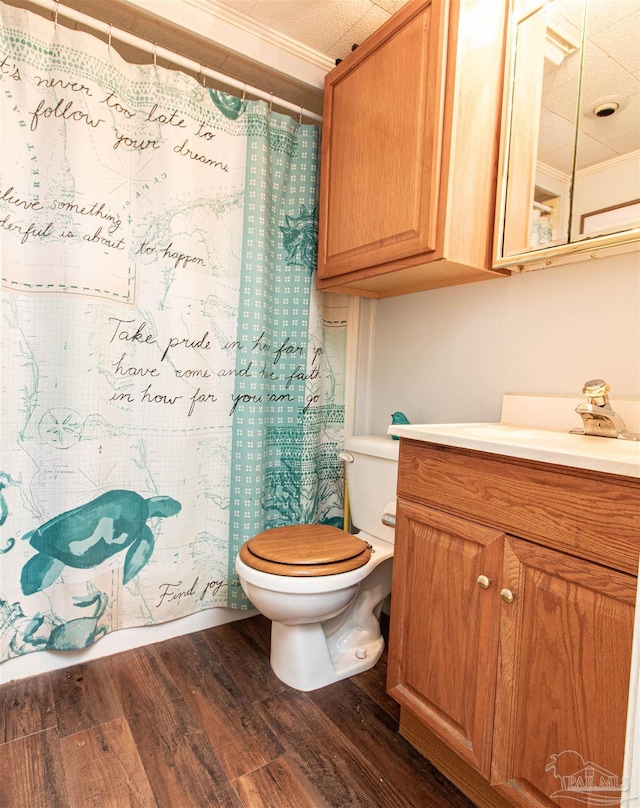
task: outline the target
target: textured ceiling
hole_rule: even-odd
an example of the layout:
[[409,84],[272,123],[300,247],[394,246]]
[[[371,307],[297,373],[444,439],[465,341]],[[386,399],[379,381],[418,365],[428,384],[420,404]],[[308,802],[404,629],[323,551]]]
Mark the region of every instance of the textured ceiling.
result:
[[[585,23],[584,76],[579,114],[580,128],[578,141],[577,162],[579,169],[640,149],[640,2],[636,0],[590,0]],[[565,58],[559,66],[546,60],[540,133],[539,160],[567,174],[571,173],[574,144],[574,125],[578,100],[581,51],[577,50]],[[548,22],[563,35],[579,44],[583,27],[582,3],[575,0],[557,0],[549,7]],[[619,108],[611,117],[599,118],[593,114],[594,107],[609,100],[618,102]]]
[[396,11],[408,0],[216,0],[220,4],[245,15],[254,21],[291,38],[333,59],[345,57],[351,50],[353,44],[359,44],[384,23]]

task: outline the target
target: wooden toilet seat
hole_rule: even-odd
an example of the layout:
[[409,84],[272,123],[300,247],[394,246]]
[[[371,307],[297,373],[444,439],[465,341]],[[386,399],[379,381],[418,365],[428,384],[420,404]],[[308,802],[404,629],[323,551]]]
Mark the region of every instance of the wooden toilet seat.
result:
[[244,563],[257,570],[279,575],[315,577],[340,573],[357,569],[367,563],[371,555],[371,546],[358,537],[334,527],[326,525],[303,524],[279,527],[263,531],[244,543],[240,549],[239,556]]

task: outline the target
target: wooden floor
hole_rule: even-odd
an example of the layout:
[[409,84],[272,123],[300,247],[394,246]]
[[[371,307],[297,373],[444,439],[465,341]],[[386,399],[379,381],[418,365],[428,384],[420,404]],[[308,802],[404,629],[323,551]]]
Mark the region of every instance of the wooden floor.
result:
[[161,808],[360,808],[468,808],[473,805],[397,734],[398,707],[385,693],[386,657],[371,671],[309,694],[300,693],[278,681],[268,663],[270,622],[259,616],[13,683],[0,687],[0,808],[116,808],[157,806]]

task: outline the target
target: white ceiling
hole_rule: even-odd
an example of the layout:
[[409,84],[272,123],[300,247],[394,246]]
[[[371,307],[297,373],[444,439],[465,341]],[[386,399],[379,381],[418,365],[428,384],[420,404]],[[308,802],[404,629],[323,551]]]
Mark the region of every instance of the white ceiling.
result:
[[361,43],[395,13],[408,0],[216,0],[219,4],[245,15],[254,21],[328,56],[332,59],[343,58],[351,51],[352,45]]
[[[589,0],[586,22],[586,34],[578,148],[578,168],[585,168],[630,152],[640,149],[640,0]],[[580,48],[566,57],[559,66],[546,60],[540,132],[539,160],[566,174],[571,173],[574,146],[573,138],[579,87]],[[579,44],[583,27],[582,0],[556,0],[549,8],[548,21],[557,30]],[[609,117],[599,118],[592,114],[595,106],[607,100],[619,102],[619,110]]]

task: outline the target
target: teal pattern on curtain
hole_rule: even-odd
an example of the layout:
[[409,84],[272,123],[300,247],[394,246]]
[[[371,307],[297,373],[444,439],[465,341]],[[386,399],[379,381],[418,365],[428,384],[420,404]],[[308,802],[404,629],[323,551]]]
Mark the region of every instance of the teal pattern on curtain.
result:
[[214,607],[248,608],[233,567],[240,543],[269,526],[306,521],[341,523],[343,470],[337,456],[343,439],[346,299],[319,294],[314,285],[317,231],[318,131],[252,102],[209,90],[184,73],[125,63],[107,43],[0,3],[0,225],[2,238],[0,444],[0,662],[36,650],[78,650],[117,629],[165,622]]
[[[232,544],[230,578],[234,577],[233,558],[242,543],[265,528],[307,522],[341,522],[341,468],[337,460],[344,413],[344,396],[332,366],[337,355],[344,355],[344,328],[329,336],[337,324],[326,318],[324,330],[319,328],[320,296],[314,289],[317,243],[318,130],[314,127],[301,127],[288,117],[269,115],[266,105],[261,103],[262,113],[249,127],[242,270],[238,330],[238,378],[242,383],[235,388],[230,526]],[[244,378],[247,348],[254,358],[251,378]],[[245,602],[240,590],[231,588],[231,606]]]

